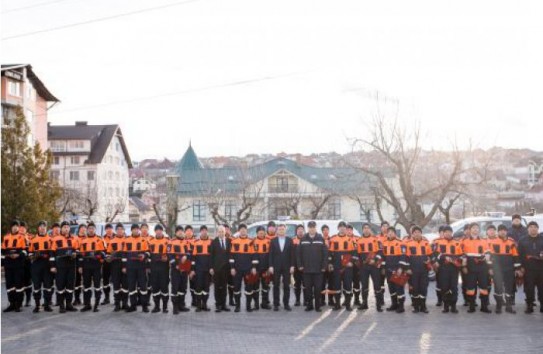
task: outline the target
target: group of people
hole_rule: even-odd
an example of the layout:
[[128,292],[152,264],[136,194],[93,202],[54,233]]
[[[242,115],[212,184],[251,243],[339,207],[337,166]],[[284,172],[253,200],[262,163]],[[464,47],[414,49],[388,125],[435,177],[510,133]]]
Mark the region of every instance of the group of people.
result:
[[[113,293],[113,311],[134,312],[140,305],[143,312],[149,312],[151,297],[154,305],[151,311],[167,313],[170,300],[174,314],[190,311],[191,306],[198,312],[210,311],[208,303],[211,282],[214,285],[215,312],[241,312],[242,289],[245,296],[245,311],[250,312],[261,309],[278,311],[281,304],[284,310],[290,311],[290,288],[293,281],[295,306],[304,305],[306,311],[321,311],[326,302],[335,310],[368,309],[368,298],[371,280],[377,312],[382,312],[385,305],[385,284],[389,289],[390,305],[385,311],[400,313],[405,312],[406,287],[415,313],[428,313],[427,298],[430,270],[436,272],[438,304],[444,313],[457,313],[458,283],[462,279],[462,294],[469,313],[475,313],[477,293],[480,299],[480,311],[490,314],[489,297],[493,289],[496,304],[495,313],[514,313],[515,295],[518,285],[523,285],[526,296],[526,313],[534,312],[536,288],[539,302],[543,304],[543,237],[536,222],[530,222],[527,228],[521,225],[521,215],[513,215],[512,227],[489,225],[483,234],[477,223],[466,225],[462,238],[454,238],[452,228],[446,225],[439,228],[439,237],[430,242],[423,236],[421,228],[416,225],[410,227],[408,236],[400,239],[395,228],[383,221],[380,234],[374,235],[369,224],[364,224],[361,236],[355,236],[352,225],[339,221],[337,234],[333,235],[325,224],[318,233],[315,221],[309,221],[307,231],[302,224],[296,227],[296,237],[286,236],[286,226],[270,221],[266,228],[258,226],[256,237],[250,238],[245,224],[239,225],[235,237],[227,225],[219,226],[212,240],[206,226],[200,226],[198,238],[190,225],[176,227],[174,235],[168,238],[161,225],[156,225],[151,236],[147,224],[132,224],[130,235],[125,235],[124,224],[106,224],[104,235],[97,235],[94,223],[80,224],[77,236],[70,233],[70,223],[53,224],[50,231],[45,221],[38,223],[36,235],[29,234],[25,224],[16,220],[12,222],[10,232],[2,239],[2,263],[4,267],[9,305],[3,312],[20,312],[24,304],[29,307],[32,294],[35,302],[34,312],[53,312],[53,296],[56,291],[55,303],[61,313],[81,310],[99,312],[99,306],[109,304]],[[189,292],[191,303],[187,306],[186,299]]]

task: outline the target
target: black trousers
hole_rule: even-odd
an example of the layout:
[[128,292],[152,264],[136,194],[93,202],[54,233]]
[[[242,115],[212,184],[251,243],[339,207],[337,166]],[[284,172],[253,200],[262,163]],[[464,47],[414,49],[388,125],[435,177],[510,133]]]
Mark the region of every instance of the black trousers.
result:
[[[301,293],[304,288],[303,281],[303,272],[300,271],[296,269],[294,273],[294,291],[295,293],[296,301],[299,301]],[[305,293],[304,296],[305,298]]]
[[480,296],[488,296],[489,292],[490,280],[488,272],[488,265],[485,263],[479,263],[477,264],[468,265],[468,273],[466,277],[466,295],[469,296],[475,297],[476,295],[477,288],[479,288]]
[[130,299],[130,306],[137,306],[138,292],[138,288],[141,295],[141,304],[146,306],[148,304],[147,279],[146,268],[143,262],[140,264],[134,264],[127,267],[127,278],[128,292]]
[[101,263],[96,260],[85,260],[82,266],[83,270],[82,278],[83,288],[83,299],[85,305],[90,305],[92,296],[93,288],[94,287],[95,302],[99,303],[101,296],[102,291],[101,282],[102,275],[101,268]]
[[332,290],[333,290],[339,293],[343,290],[346,295],[352,295],[353,287],[353,281],[354,267],[339,267],[334,269],[332,276]]
[[221,307],[226,305],[227,287],[227,280],[229,271],[228,267],[224,267],[216,270],[215,271],[213,279],[214,285],[214,291],[216,307],[217,306]]
[[425,299],[427,297],[427,293],[429,282],[428,271],[424,270],[422,271],[413,271],[413,272],[410,278],[411,282],[412,290],[412,294],[413,298]]
[[543,269],[527,269],[524,278],[524,289],[526,297],[526,302],[529,304],[533,304],[535,301],[535,290],[537,287],[538,299],[541,305],[543,302]]
[[210,283],[210,278],[209,271],[205,270],[200,270],[195,272],[194,281],[194,287],[195,285],[194,294],[197,296],[203,296],[206,300],[209,295]]
[[106,298],[109,298],[109,296],[111,288],[110,284],[111,268],[111,263],[105,262],[102,266],[102,286],[104,294]]
[[322,280],[323,276],[322,272],[316,273],[308,273],[304,272],[303,274],[304,294],[305,300],[308,306],[312,306],[314,299],[316,308],[321,308],[321,302]]
[[180,296],[185,296],[187,291],[187,279],[188,277],[186,272],[181,272],[177,267],[173,266],[171,269],[171,291],[170,295],[173,297]]
[[24,298],[24,266],[19,266],[5,267],[6,289],[7,289],[8,301],[11,303],[22,302]]
[[283,291],[283,305],[285,306],[289,305],[290,293],[290,281],[291,277],[289,268],[281,270],[275,270],[273,277],[273,302],[274,306],[279,306],[280,302],[280,288],[282,283]]
[[150,267],[151,271],[149,277],[152,290],[152,294],[154,299],[156,300],[161,297],[168,298],[169,282],[170,282],[169,271],[170,267],[168,262],[156,261],[152,261]]
[[71,304],[73,299],[73,295],[75,282],[75,277],[76,269],[75,271],[75,265],[68,267],[61,267],[57,268],[57,272],[55,278],[57,296],[58,296],[60,300],[65,299],[67,304]]
[[126,274],[122,272],[122,264],[120,260],[116,260],[110,263],[110,277],[114,292],[114,300],[116,304],[120,303],[121,301],[126,304],[128,292],[127,278]]
[[494,286],[494,297],[497,299],[512,299],[514,292],[515,278],[514,269],[498,269],[495,266],[493,270],[494,272],[493,280]]
[[255,284],[247,284],[245,281],[245,276],[251,272],[250,268],[249,270],[236,270],[236,274],[233,278],[233,286],[234,296],[241,295],[241,291],[242,281],[244,284],[244,291],[245,295],[250,296],[252,296],[254,292]]
[[33,294],[36,302],[40,302],[43,293],[45,304],[50,305],[53,291],[53,275],[50,271],[50,264],[48,256],[47,258],[40,258],[35,260],[32,264],[31,273],[33,286],[34,290]]
[[437,286],[441,291],[442,297],[443,295],[443,300],[451,303],[456,304],[458,297],[458,281],[459,271],[457,267],[451,263],[441,265],[437,274]]
[[374,293],[377,299],[380,294],[382,294],[381,289],[381,276],[380,269],[374,266],[364,264],[359,271],[361,287],[361,291],[363,299],[367,299],[369,291],[369,281],[371,277]]

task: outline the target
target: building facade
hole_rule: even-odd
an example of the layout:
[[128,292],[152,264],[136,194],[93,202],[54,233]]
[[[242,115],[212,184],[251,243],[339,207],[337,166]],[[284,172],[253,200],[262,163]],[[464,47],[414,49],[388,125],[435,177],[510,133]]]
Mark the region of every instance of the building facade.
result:
[[7,126],[11,120],[13,120],[16,114],[16,108],[20,107],[26,118],[30,131],[28,142],[31,147],[39,143],[43,149],[47,149],[47,113],[50,108],[59,101],[45,86],[34,72],[31,65],[25,64],[16,64],[14,65],[2,65],[1,74],[1,86],[2,124]]
[[129,217],[129,170],[132,164],[120,127],[116,125],[89,125],[85,122],[76,122],[75,125],[49,126],[48,131],[49,146],[53,155],[53,159],[51,176],[58,181],[65,191],[62,199],[64,218],[80,220],[91,220],[99,222],[127,221]]

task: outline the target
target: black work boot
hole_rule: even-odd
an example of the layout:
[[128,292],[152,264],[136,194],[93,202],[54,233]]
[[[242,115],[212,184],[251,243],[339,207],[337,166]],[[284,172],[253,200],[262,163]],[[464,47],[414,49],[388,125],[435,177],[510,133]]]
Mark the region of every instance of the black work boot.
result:
[[98,307],[100,303],[99,299],[96,299],[94,304],[93,311],[94,312],[99,312],[99,308]]
[[412,312],[415,313],[419,313],[420,311],[420,299],[415,297],[413,297],[412,300],[412,304],[413,308]]
[[235,307],[234,312],[240,312],[240,309],[241,295],[237,294],[234,297],[234,305]]
[[335,299],[333,311],[337,311],[341,309],[341,294],[335,294]]
[[368,292],[364,292],[362,295],[362,304],[359,306],[358,307],[359,310],[367,310],[368,308],[367,300],[368,296]]
[[40,309],[40,300],[36,299],[35,299],[35,306],[33,310],[33,313],[39,313]]
[[377,312],[383,312],[382,305],[383,307],[384,302],[383,298],[383,294],[382,293],[378,293],[377,295],[376,293],[376,308]]
[[[168,313],[168,308],[169,296],[164,296],[163,294],[162,299],[163,304],[162,311],[164,313]],[[184,300],[183,302],[183,307],[184,305]]]
[[252,296],[253,295],[246,295],[246,312],[252,312],[253,310],[251,306]]
[[59,304],[59,313],[66,313],[65,303],[64,294],[59,294],[61,295],[57,295],[57,301]]
[[157,313],[161,311],[160,308],[160,296],[156,296],[156,294],[153,298],[154,306],[151,312],[153,313]]
[[496,302],[496,308],[495,310],[496,314],[501,314],[502,312],[503,301],[503,297],[495,295],[494,295]]
[[485,295],[481,296],[481,307],[480,311],[484,313],[492,313],[492,312],[489,308],[489,299],[488,295]]
[[[351,302],[351,297],[354,295],[349,294],[345,294],[346,302],[346,311],[352,311]],[[356,305],[356,300],[355,302]],[[356,299],[356,297],[354,298]],[[360,302],[359,303],[360,305]]]
[[51,312],[54,310],[51,307],[50,302],[46,300],[44,304],[44,311],[47,312]]
[[171,299],[172,304],[173,308],[173,313],[174,315],[178,315],[180,313],[179,308],[179,296],[172,296]]
[[516,312],[513,308],[513,302],[511,297],[506,297],[506,307],[505,311],[508,313],[515,314]]
[[444,300],[443,303],[444,307],[442,311],[442,313],[449,313],[451,304],[450,301],[446,300]]
[[532,302],[527,302],[527,306],[525,312],[526,314],[530,314],[534,312],[534,303]]
[[439,307],[443,305],[444,303],[443,295],[441,290],[436,290],[436,295],[438,300],[436,304],[437,307]]
[[91,310],[92,308],[90,304],[91,303],[85,303],[83,307],[79,310],[82,312],[86,312]]
[[474,313],[475,311],[475,300],[476,302],[475,296],[469,296],[468,299],[469,306],[468,313]]
[[400,298],[402,299],[398,299],[398,305],[396,311],[396,313],[401,313],[405,312],[404,306],[405,298]]
[[180,298],[180,300],[178,306],[180,312],[189,312],[190,310],[189,308],[185,306],[185,295],[181,295]]
[[426,305],[426,298],[419,298],[420,313],[421,312],[426,314],[429,313],[429,312]]
[[[354,294],[351,296],[354,296],[354,306],[358,306],[357,307],[361,305],[360,298],[360,291],[354,291]],[[350,305],[350,302],[347,303]]]
[[397,295],[392,295],[391,298],[391,306],[386,309],[386,311],[392,312],[390,311],[396,311],[398,308],[398,300]]

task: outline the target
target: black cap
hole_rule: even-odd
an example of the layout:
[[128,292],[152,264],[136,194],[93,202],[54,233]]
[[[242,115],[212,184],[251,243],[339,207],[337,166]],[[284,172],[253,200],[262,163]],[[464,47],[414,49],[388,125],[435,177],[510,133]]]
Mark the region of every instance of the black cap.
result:
[[520,214],[516,213],[512,215],[512,220],[517,219],[522,219]]
[[529,227],[532,226],[536,226],[538,229],[539,227],[538,223],[534,221],[530,221],[527,226]]
[[16,226],[20,226],[20,222],[17,220],[13,220],[11,223],[11,227]]
[[382,221],[381,224],[381,226],[390,225],[388,221]]
[[300,228],[305,229],[303,225],[302,224],[298,224],[296,227],[296,231],[297,230]]
[[422,228],[418,226],[413,226],[411,230],[411,232],[418,231],[420,231],[422,234]]
[[502,231],[503,230],[507,231],[508,229],[504,224],[500,224],[498,227],[498,231]]
[[448,225],[444,225],[443,228],[443,232],[444,232],[448,231],[453,232],[453,231],[452,227]]
[[392,232],[396,233],[396,229],[393,227],[388,227],[387,231],[394,231]]
[[175,229],[175,232],[180,231],[184,231],[184,229],[182,225],[177,225]]
[[438,229],[438,232],[443,232],[445,227],[445,225],[440,225]]
[[201,227],[200,225],[200,231],[204,230],[208,230],[208,229],[206,225],[202,225]]
[[70,223],[67,221],[62,221],[60,225],[61,228],[65,226],[70,226]]
[[241,228],[247,229],[247,225],[243,223],[241,223],[240,225],[239,223],[238,230],[243,229]]
[[467,223],[469,224],[465,224],[463,228],[464,232],[466,230],[469,230],[471,226],[471,224]]
[[486,230],[488,230],[492,229],[496,230],[496,227],[492,224],[491,224],[487,226]]
[[25,227],[27,227],[27,223],[24,221],[20,221],[20,222],[19,226],[27,228]]
[[80,230],[82,228],[87,228],[87,225],[85,224],[81,224],[78,226],[78,230]]
[[186,225],[185,227],[185,231],[186,231],[190,230],[188,229],[193,230],[193,227],[190,225]]
[[474,227],[480,227],[478,223],[474,222],[473,222],[469,224],[469,229],[473,228]]
[[59,227],[60,227],[59,223],[57,222],[56,222],[52,224],[52,228]]
[[47,227],[47,221],[43,220],[42,220],[38,222],[38,227],[43,226]]
[[366,227],[367,226],[371,228],[371,225],[368,223],[366,222],[362,224],[362,228]]
[[338,229],[341,227],[346,227],[347,225],[344,221],[340,221],[338,224]]
[[321,231],[324,231],[324,229],[328,229],[329,231],[329,226],[325,224],[321,227]]
[[265,231],[265,228],[262,226],[258,226],[256,229],[256,231],[257,233],[261,231]]
[[87,225],[88,228],[92,227],[96,228],[96,227],[95,223],[91,221],[91,223],[90,221]]
[[160,230],[162,230],[163,232],[164,229],[162,225],[160,224],[156,224],[158,225],[155,225],[154,229],[155,231]]
[[267,227],[276,227],[276,223],[273,221],[269,221],[267,225]]
[[135,229],[139,229],[140,228],[138,224],[132,224],[131,226],[131,230]]
[[308,228],[316,227],[316,222],[314,221],[309,221],[308,224]]
[[352,224],[347,224],[346,227],[348,229],[353,229],[353,228]]
[[105,226],[105,229],[112,228],[113,228],[113,225],[111,223],[107,223]]
[[140,227],[140,228],[147,227],[148,228],[149,227],[147,223],[142,223]]
[[116,225],[116,229],[119,228],[123,228],[124,230],[124,225],[121,223],[117,223]]

